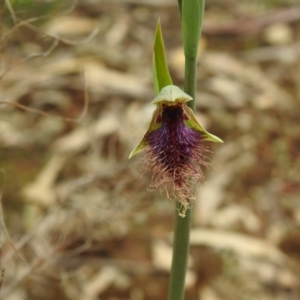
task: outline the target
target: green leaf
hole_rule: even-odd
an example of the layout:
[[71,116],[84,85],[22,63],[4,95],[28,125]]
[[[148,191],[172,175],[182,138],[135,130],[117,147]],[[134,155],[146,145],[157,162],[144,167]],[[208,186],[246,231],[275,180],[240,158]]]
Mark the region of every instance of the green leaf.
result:
[[184,52],[186,57],[193,58],[197,56],[199,41],[201,33],[202,26],[202,22],[204,14],[205,0],[182,0],[182,27],[184,47]]
[[152,65],[153,69],[153,81],[155,93],[156,95],[160,92],[163,87],[170,85],[172,85],[172,80],[170,76],[166,60],[165,54],[165,50],[161,27],[159,19],[156,28],[154,46],[153,61]]

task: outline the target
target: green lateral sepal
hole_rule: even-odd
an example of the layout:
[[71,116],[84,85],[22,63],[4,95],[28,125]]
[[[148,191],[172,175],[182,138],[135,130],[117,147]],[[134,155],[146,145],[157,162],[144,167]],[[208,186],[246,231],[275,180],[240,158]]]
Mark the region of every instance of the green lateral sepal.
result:
[[160,113],[158,108],[153,112],[152,119],[146,133],[141,141],[131,152],[129,156],[129,159],[143,150],[147,147],[148,143],[147,138],[150,133],[160,127],[162,123],[160,122],[159,121],[159,117]]
[[223,140],[216,136],[210,133],[203,128],[198,121],[195,116],[191,108],[188,107],[189,113],[189,118],[186,120],[184,120],[184,124],[185,123],[187,127],[194,129],[200,132],[204,135],[204,140],[214,142],[223,143]]

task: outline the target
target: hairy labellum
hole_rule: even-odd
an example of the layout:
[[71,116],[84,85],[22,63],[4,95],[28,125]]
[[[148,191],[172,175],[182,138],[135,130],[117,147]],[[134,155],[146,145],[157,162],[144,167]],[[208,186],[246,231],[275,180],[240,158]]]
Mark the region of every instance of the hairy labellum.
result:
[[197,185],[204,177],[200,167],[209,165],[204,154],[210,151],[203,144],[204,141],[222,142],[222,140],[206,131],[198,122],[195,117],[192,110],[185,103],[193,99],[177,87],[172,85],[163,88],[156,98],[151,102],[157,106],[153,114],[152,120],[144,137],[135,149],[131,152],[130,157],[144,150],[146,151],[145,160],[145,166],[146,170],[151,170],[153,174],[153,178],[151,186],[160,190],[169,198],[177,199],[182,205],[181,215],[184,216],[186,209],[192,205],[195,200],[195,189]]
[[164,105],[162,109],[162,126],[152,132],[147,136],[148,146],[146,150],[145,163],[146,167],[152,170],[153,174],[152,186],[159,189],[170,198],[177,198],[181,203],[185,207],[189,206],[195,199],[195,187],[204,177],[200,167],[203,166],[208,166],[204,153],[208,151],[203,144],[203,140],[202,133],[194,129],[187,127],[184,122],[184,113],[183,106],[187,105],[184,103],[180,103],[170,106]]

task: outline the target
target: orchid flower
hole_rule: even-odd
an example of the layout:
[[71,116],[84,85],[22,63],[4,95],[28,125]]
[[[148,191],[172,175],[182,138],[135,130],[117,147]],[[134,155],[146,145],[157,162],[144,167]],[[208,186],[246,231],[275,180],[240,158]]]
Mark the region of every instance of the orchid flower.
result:
[[151,103],[156,104],[156,109],[153,114],[151,122],[148,129],[141,142],[134,148],[129,157],[130,158],[141,151],[145,150],[144,164],[146,170],[151,170],[153,175],[152,178],[151,188],[158,189],[169,198],[177,199],[181,204],[183,208],[179,214],[184,218],[186,210],[195,202],[195,189],[198,183],[204,179],[201,166],[207,167],[209,163],[205,154],[211,151],[204,144],[205,141],[219,142],[224,142],[214,135],[207,132],[198,122],[192,110],[188,107],[187,102],[192,100],[192,97],[182,91],[179,87],[173,85],[169,85],[164,87]]

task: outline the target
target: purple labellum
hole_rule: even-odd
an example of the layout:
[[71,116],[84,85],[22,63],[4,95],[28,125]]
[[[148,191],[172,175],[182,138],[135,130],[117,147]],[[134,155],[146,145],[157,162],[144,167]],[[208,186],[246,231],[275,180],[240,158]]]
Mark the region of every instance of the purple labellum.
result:
[[158,129],[154,130],[147,135],[147,144],[145,162],[146,168],[153,172],[152,187],[160,189],[164,195],[170,198],[177,198],[185,208],[189,207],[195,200],[195,190],[196,186],[204,177],[200,167],[209,165],[204,154],[210,151],[203,145],[203,136],[201,132],[186,126],[184,122],[185,116],[184,111],[187,107],[186,103],[181,102],[174,105],[162,105],[161,120],[161,125]]
[[204,145],[204,141],[218,142],[223,143],[221,139],[205,130],[197,120],[192,110],[187,106],[187,102],[192,100],[192,97],[182,91],[179,87],[172,85],[168,85],[163,88],[157,96],[153,99],[152,103],[156,105],[156,109],[153,113],[152,119],[147,131],[140,143],[131,151],[129,158],[142,151],[145,150],[144,165],[145,170],[151,170],[153,174],[151,188],[158,189],[168,198],[178,200],[182,206],[179,212],[180,216],[184,217],[187,209],[192,206],[195,201],[195,188],[200,181],[204,180],[204,176],[201,169],[202,166],[208,167],[209,163],[205,154],[210,152]]

